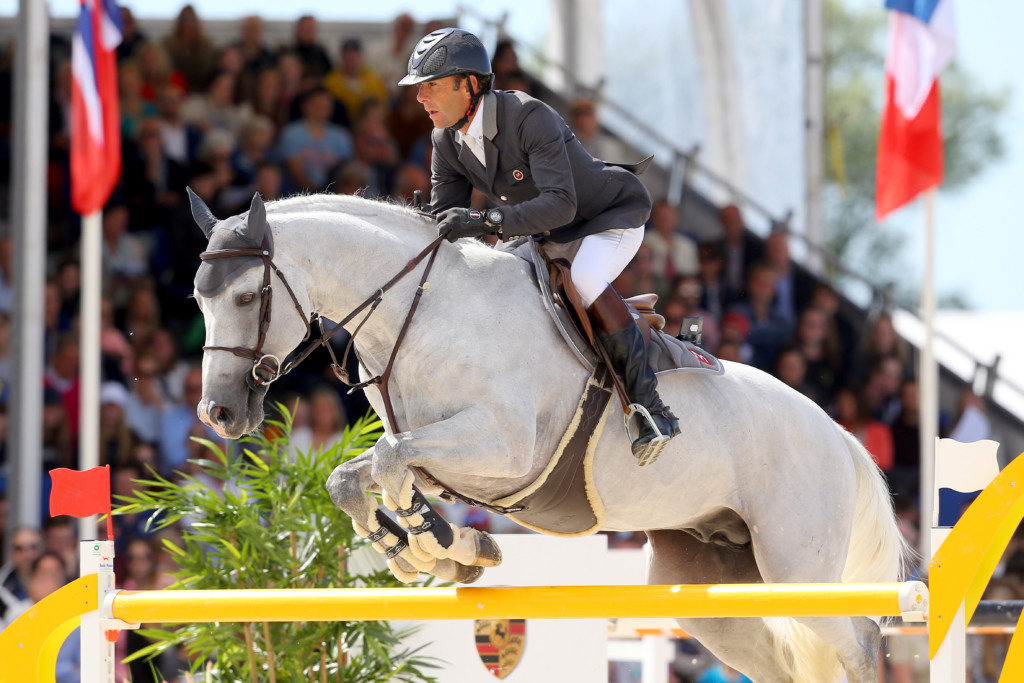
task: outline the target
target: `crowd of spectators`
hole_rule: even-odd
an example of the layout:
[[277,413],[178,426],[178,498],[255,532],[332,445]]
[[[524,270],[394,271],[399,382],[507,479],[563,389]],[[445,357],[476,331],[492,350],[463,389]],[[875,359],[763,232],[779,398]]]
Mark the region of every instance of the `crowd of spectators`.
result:
[[[430,123],[411,88],[396,88],[415,40],[441,24],[416,24],[408,14],[395,18],[387,39],[371,46],[351,35],[336,46],[323,45],[315,17],[301,16],[286,44],[269,45],[259,16],[239,21],[237,36],[210,36],[192,6],[184,7],[166,38],[150,37],[124,8],[124,40],[118,49],[123,177],[103,212],[101,462],[112,466],[114,492],[127,492],[149,468],[169,476],[202,450],[190,437],[215,438],[196,418],[195,407],[201,394],[202,315],[189,296],[205,239],[192,220],[184,194],[189,185],[221,218],[245,210],[255,191],[267,201],[298,192],[362,193],[366,197],[410,202],[416,189],[429,196]],[[614,283],[623,296],[655,291],[670,332],[677,333],[684,316],[704,316],[704,347],[721,358],[751,364],[772,373],[808,397],[861,439],[891,480],[895,494],[911,501],[917,494],[919,400],[910,353],[884,312],[874,317],[862,334],[843,314],[840,295],[793,264],[786,232],[774,232],[762,241],[747,230],[739,207],[726,205],[720,212],[722,239],[699,242],[687,233],[687,218],[669,201],[660,198],[654,206],[646,237],[634,261]],[[71,69],[69,41],[55,35],[51,41],[51,88],[48,181],[48,276],[45,289],[44,468],[75,467],[79,433],[79,217],[71,210],[68,161],[71,107]],[[0,626],[78,571],[75,527],[64,518],[16,531],[0,574]],[[332,443],[351,417],[364,414],[369,407],[359,395],[348,396],[317,353],[297,372],[275,386],[273,398],[297,407],[293,443],[301,449]],[[119,517],[119,586],[158,587],[169,582],[174,563],[136,519]],[[12,238],[0,235],[0,466],[14,458],[6,446],[11,344]],[[594,102],[580,99],[565,114],[575,133],[593,155],[613,161],[634,161],[625,145],[602,130]],[[503,40],[492,55],[496,88],[533,91],[537,83],[520,68],[513,43]],[[988,429],[980,400],[965,392],[960,414],[944,422],[945,429],[976,440]],[[499,531],[519,530],[494,516],[453,506],[447,509],[456,521]],[[10,59],[0,61],[0,118],[10,113]],[[0,120],[0,162],[11,154],[10,121]],[[613,535],[614,545],[639,546],[643,535]],[[0,163],[0,185],[8,186],[7,163]],[[121,652],[141,644],[121,642]]]

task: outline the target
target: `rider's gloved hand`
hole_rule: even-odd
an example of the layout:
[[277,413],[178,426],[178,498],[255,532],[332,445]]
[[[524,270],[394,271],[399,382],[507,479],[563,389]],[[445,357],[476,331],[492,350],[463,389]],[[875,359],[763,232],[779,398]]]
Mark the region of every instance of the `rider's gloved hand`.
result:
[[[437,215],[438,235],[446,237],[449,242],[454,242],[460,238],[499,233],[501,228],[500,221],[501,212],[493,211],[486,213],[475,209],[461,208],[448,208]],[[487,219],[494,213],[500,219],[496,222]]]

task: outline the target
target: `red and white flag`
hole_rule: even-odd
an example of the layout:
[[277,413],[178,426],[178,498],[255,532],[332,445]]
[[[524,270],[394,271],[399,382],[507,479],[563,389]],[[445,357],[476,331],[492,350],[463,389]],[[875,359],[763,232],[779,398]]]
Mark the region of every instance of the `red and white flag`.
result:
[[90,214],[102,208],[109,197],[121,174],[121,148],[116,55],[115,51],[122,38],[121,11],[115,0],[83,0],[72,40],[72,117],[70,158],[72,207],[81,215]]
[[886,63],[886,94],[879,137],[876,182],[876,218],[880,220],[924,191],[939,186],[943,176],[943,144],[941,122],[939,75],[952,60],[956,51],[955,22],[952,0],[885,0],[889,11],[889,45]]

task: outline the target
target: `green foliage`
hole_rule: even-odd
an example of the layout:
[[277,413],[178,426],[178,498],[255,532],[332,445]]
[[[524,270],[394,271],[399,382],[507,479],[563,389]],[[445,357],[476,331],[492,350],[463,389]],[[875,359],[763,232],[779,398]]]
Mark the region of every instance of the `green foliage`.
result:
[[[897,279],[904,266],[898,258],[905,240],[892,229],[880,227],[874,217],[876,154],[884,86],[884,62],[887,16],[875,6],[853,11],[844,0],[827,0],[825,6],[825,123],[827,134],[826,183],[823,206],[828,246],[840,259],[861,264],[865,275],[877,281]],[[945,70],[941,78],[945,161],[945,175],[941,188],[944,193],[964,187],[990,164],[1003,156],[1005,144],[996,124],[1008,101],[1008,90],[990,92],[955,64]]]
[[[377,418],[364,418],[347,428],[341,441],[324,452],[296,453],[287,445],[293,418],[280,404],[281,421],[267,420],[266,434],[253,435],[239,442],[240,455],[232,458],[212,442],[201,441],[209,450],[210,458],[191,462],[191,474],[183,474],[179,483],[154,474],[142,481],[132,496],[122,496],[116,514],[153,513],[153,527],[162,529],[188,516],[190,523],[183,528],[184,547],[164,541],[180,566],[173,589],[353,587],[400,585],[386,569],[367,576],[346,573],[346,562],[351,553],[367,543],[352,530],[351,520],[334,506],[324,486],[333,468],[372,447],[382,431]],[[432,660],[402,646],[403,632],[396,632],[387,622],[297,622],[236,624],[198,623],[141,631],[155,642],[136,656],[154,655],[181,644],[196,669],[210,670],[210,681],[292,681],[321,680],[321,666],[326,668],[326,680],[351,682],[432,680],[425,672],[436,667]]]

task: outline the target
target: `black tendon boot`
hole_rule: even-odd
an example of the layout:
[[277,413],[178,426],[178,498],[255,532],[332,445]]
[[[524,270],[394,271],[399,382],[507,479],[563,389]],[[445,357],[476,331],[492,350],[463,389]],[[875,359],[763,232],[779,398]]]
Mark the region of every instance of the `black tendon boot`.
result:
[[[612,365],[612,370],[621,376],[639,426],[639,433],[632,443],[632,452],[642,467],[657,459],[669,439],[680,433],[678,420],[661,400],[657,392],[657,380],[654,372],[649,366],[646,343],[626,304],[610,285],[588,309],[598,341],[604,349]],[[645,409],[650,418],[643,414]]]

